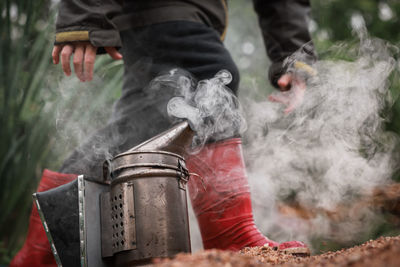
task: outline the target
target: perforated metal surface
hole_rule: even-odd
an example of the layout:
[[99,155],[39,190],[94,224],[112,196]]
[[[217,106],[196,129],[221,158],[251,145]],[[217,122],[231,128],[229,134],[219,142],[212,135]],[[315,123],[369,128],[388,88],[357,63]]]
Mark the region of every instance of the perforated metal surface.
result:
[[111,243],[112,249],[112,253],[114,253],[126,250],[135,249],[136,247],[135,219],[134,211],[133,190],[133,185],[127,183],[123,183],[115,186],[113,188],[110,195],[111,213],[111,227],[112,239]]
[[158,151],[141,151],[121,154],[118,158],[118,164],[112,168],[110,191],[101,195],[102,243],[102,257],[110,258],[116,266],[131,266],[135,263],[143,263],[155,257],[170,257],[179,252],[190,252],[190,241],[187,211],[186,186],[189,175],[183,158],[179,155],[170,152]]

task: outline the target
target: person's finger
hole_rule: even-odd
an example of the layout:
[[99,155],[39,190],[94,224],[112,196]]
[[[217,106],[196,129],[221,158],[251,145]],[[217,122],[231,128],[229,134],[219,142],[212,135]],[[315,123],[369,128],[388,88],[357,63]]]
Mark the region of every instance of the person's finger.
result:
[[86,47],[85,51],[84,64],[84,76],[86,81],[91,81],[93,78],[93,73],[94,65],[96,57],[97,48],[90,44],[87,44]]
[[70,58],[72,54],[74,49],[72,45],[66,45],[62,48],[61,53],[61,62],[62,68],[66,76],[70,76],[71,74],[70,62]]
[[112,57],[110,58],[116,59],[114,60],[119,60],[123,58],[122,56],[115,47],[105,47],[106,52]]
[[290,113],[295,109],[296,109],[297,105],[297,103],[293,102],[291,102],[284,111],[284,115],[285,113],[286,115]]
[[73,59],[74,70],[76,75],[80,80],[80,81],[84,82],[85,80],[83,73],[83,62],[85,51],[85,46],[82,44],[77,44],[75,48]]
[[289,105],[290,101],[290,96],[282,93],[277,93],[279,94],[273,94],[268,97],[269,101],[274,102],[280,103],[285,105],[285,106]]
[[296,83],[293,87],[293,94],[288,106],[287,107],[284,111],[285,114],[287,114],[291,112],[302,104],[304,98],[305,90],[306,89],[305,84],[300,83]]
[[55,45],[53,48],[52,52],[53,64],[57,64],[59,63],[59,59],[60,53],[62,49],[62,45]]
[[289,73],[285,73],[287,74],[282,75],[278,81],[277,83],[281,91],[286,91],[290,90],[290,87],[292,79],[292,75]]
[[285,107],[284,114],[286,114],[286,115],[290,113],[298,107],[299,103],[298,101],[292,101],[287,107],[286,109]]

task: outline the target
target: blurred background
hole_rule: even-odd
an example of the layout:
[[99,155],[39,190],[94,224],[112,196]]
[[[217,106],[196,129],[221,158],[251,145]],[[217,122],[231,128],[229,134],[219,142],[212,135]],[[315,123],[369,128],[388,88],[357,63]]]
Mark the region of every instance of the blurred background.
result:
[[[54,40],[54,24],[57,1],[1,0],[0,5],[1,9],[0,30],[0,164],[0,264],[6,265],[22,245],[26,234],[32,201],[31,196],[35,189],[44,168],[57,170],[63,160],[74,147],[107,121],[114,101],[119,97],[122,84],[122,62],[113,61],[107,56],[98,57],[95,66],[97,74],[91,84],[81,83],[75,78],[64,78],[60,66],[53,66],[51,59],[52,44]],[[399,47],[400,43],[400,2],[396,0],[379,1],[375,0],[312,0],[313,12],[309,27],[318,52],[321,58],[353,60],[346,54],[330,53],[330,48],[344,43],[352,43],[357,42],[352,34],[354,26],[360,19],[364,20],[370,35],[381,38]],[[268,62],[258,26],[257,18],[252,8],[251,0],[229,0],[229,28],[226,43],[241,71],[241,95],[252,95],[256,98],[265,97],[274,90],[267,81]],[[382,235],[391,235],[400,234],[399,218],[392,210],[398,211],[400,207],[395,207],[391,210],[382,209],[380,224],[375,225],[357,239],[350,242],[344,242],[319,236],[313,237],[314,251],[319,252],[351,246]],[[400,102],[398,98],[400,88],[396,71],[392,76],[390,89],[393,101],[389,102],[387,108],[387,129],[400,134]],[[392,181],[400,181],[400,174],[395,174]],[[397,198],[396,190],[392,198]],[[299,207],[295,212],[303,211]]]

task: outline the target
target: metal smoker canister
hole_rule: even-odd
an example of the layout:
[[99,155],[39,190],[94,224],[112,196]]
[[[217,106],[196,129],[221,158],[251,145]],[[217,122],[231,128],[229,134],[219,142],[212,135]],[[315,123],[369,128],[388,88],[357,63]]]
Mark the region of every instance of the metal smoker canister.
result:
[[[170,143],[174,141],[174,137],[165,139],[165,135],[171,134],[170,130],[142,145],[114,157],[109,164],[109,175],[111,179],[110,192],[101,195],[102,215],[102,257],[113,256],[115,266],[128,266],[147,262],[156,257],[169,257],[181,252],[190,252],[190,241],[187,204],[186,187],[189,175],[185,165],[185,160],[181,155],[171,152],[170,147],[180,147]],[[171,133],[177,135],[188,125],[183,124],[175,127],[179,130]],[[154,150],[150,148],[160,148],[170,151]],[[167,139],[168,145],[164,146]]]

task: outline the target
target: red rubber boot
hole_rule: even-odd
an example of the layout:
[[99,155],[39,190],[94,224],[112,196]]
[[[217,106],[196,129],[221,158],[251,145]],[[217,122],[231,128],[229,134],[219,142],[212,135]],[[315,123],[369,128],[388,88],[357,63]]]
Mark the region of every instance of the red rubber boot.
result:
[[[50,267],[57,266],[54,258],[44,229],[36,207],[34,204],[32,210],[30,217],[28,233],[27,238],[21,250],[16,255],[10,263],[9,267]],[[67,183],[77,178],[77,175],[73,174],[64,174],[55,172],[45,169],[38,187],[37,192],[45,191]]]
[[260,246],[267,244],[271,247],[277,247],[290,253],[302,255],[309,255],[309,249],[304,243],[297,241],[291,241],[280,244],[274,241],[270,240],[260,233],[254,222],[251,205],[250,193],[242,152],[240,138],[235,138],[224,141],[207,145],[197,154],[189,156],[187,162],[188,169],[191,173],[195,173],[191,178],[188,185],[191,202],[198,221],[202,237],[204,249],[218,248],[217,249],[237,251],[245,247]]

